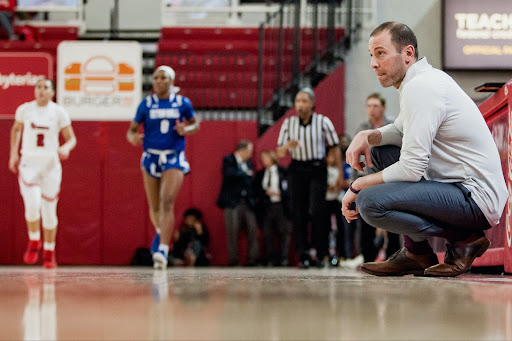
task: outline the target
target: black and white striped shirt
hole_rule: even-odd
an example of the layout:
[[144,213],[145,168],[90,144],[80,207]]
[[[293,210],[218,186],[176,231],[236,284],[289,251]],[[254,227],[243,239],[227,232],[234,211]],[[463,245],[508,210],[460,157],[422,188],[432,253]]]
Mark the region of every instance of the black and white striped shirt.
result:
[[339,140],[333,124],[329,118],[321,114],[313,113],[311,119],[307,125],[302,125],[299,116],[293,116],[286,118],[282,124],[278,140],[278,147],[284,146],[289,140],[297,140],[300,144],[295,148],[290,149],[292,160],[305,161],[320,160],[326,158],[326,146],[335,146],[339,144]]

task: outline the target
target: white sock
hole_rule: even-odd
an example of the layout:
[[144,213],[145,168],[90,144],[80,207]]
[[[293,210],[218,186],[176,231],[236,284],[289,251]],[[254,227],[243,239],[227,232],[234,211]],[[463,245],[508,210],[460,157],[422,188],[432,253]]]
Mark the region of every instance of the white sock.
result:
[[158,249],[158,250],[163,252],[165,256],[167,256],[169,251],[169,245],[164,244],[160,243]]
[[49,251],[54,251],[55,249],[55,242],[50,243],[48,242],[44,242],[43,249]]
[[34,241],[40,240],[41,236],[41,235],[40,231],[34,232],[29,231],[28,233],[29,237],[29,240]]
[[161,232],[160,228],[156,227],[158,228],[155,229],[157,234],[160,234]]

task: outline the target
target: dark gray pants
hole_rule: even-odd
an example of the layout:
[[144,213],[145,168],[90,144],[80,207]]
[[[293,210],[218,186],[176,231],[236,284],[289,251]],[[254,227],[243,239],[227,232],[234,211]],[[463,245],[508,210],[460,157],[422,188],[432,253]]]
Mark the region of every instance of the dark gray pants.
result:
[[[270,263],[277,265],[287,263],[288,259],[290,236],[290,224],[288,220],[284,215],[282,203],[270,203],[265,209],[265,215],[263,223],[263,233],[265,249],[265,260]],[[279,249],[274,248],[274,235],[277,234],[279,241]]]
[[258,257],[258,248],[257,225],[255,215],[251,207],[244,202],[243,202],[233,208],[225,208],[224,213],[225,225],[227,237],[228,257],[228,262],[231,266],[239,264],[238,241],[238,237],[240,229],[246,229],[248,246],[247,253],[247,265],[255,265]]
[[[473,233],[490,228],[490,225],[484,215],[471,197],[471,193],[459,183],[444,183],[422,179],[418,182],[397,182],[381,184],[364,189],[357,195],[356,204],[364,220],[371,225],[379,227],[391,232],[408,236],[413,241],[418,242],[432,236],[441,237],[451,240],[461,240]],[[372,160],[374,167],[373,171],[379,171],[398,161],[400,154],[400,148],[395,146],[372,147]]]

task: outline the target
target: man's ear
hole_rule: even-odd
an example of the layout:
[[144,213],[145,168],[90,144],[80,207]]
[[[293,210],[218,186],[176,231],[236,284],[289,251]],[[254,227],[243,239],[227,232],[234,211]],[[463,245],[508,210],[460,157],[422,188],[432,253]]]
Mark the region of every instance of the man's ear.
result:
[[410,64],[411,62],[415,60],[415,49],[412,45],[408,45],[403,49],[402,53],[404,54],[404,59],[406,64]]

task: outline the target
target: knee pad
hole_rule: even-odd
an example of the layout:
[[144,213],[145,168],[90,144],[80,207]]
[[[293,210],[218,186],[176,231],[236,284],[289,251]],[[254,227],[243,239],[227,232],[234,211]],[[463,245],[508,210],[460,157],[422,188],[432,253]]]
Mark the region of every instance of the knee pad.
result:
[[57,212],[57,204],[58,200],[42,200],[41,208],[42,224],[42,225],[44,229],[52,230],[56,228],[58,224]]
[[21,185],[20,188],[24,203],[25,213],[25,217],[26,221],[38,221],[41,217],[40,213],[41,207],[41,199],[40,188],[37,186],[30,186]]
[[37,221],[41,218],[40,211],[40,207],[37,205],[29,205],[25,204],[25,220],[30,222]]

